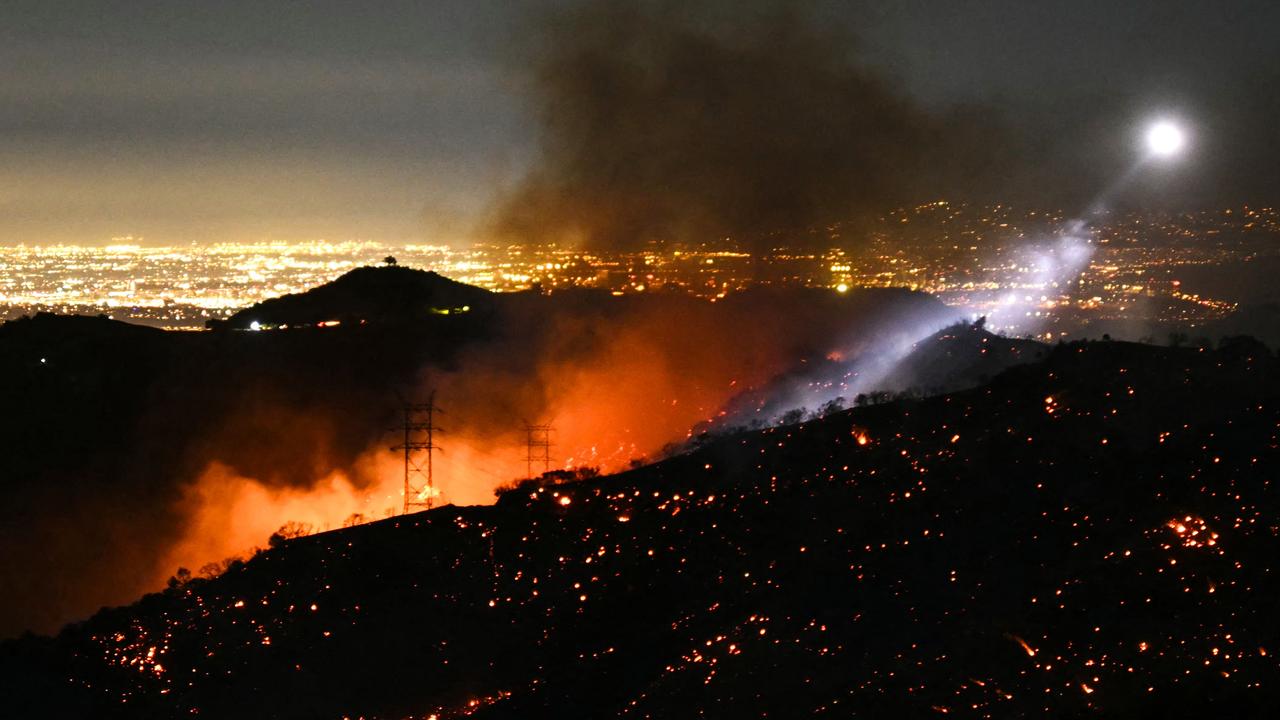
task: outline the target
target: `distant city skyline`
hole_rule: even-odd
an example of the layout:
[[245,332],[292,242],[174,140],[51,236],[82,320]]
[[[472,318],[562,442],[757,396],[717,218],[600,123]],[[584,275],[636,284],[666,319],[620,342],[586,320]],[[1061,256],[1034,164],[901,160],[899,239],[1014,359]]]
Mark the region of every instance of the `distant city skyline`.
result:
[[1090,227],[1085,236],[1051,230],[1064,222],[1062,214],[938,202],[893,212],[873,232],[871,241],[848,242],[839,226],[824,229],[822,241],[810,240],[760,253],[730,242],[654,247],[637,251],[583,251],[570,246],[478,244],[460,249],[443,245],[329,242],[186,245],[155,247],[137,245],[0,247],[0,319],[45,312],[97,315],[174,330],[197,330],[263,300],[313,289],[361,266],[383,264],[389,254],[402,266],[434,271],[455,280],[496,292],[592,288],[621,296],[672,290],[713,301],[760,286],[802,286],[844,293],[863,288],[897,287],[928,292],[955,310],[988,318],[991,329],[1050,340],[1107,332],[1137,339],[1175,328],[1204,327],[1248,307],[1278,300],[1269,274],[1279,261],[1280,211],[1242,208],[1173,217],[1117,215]]

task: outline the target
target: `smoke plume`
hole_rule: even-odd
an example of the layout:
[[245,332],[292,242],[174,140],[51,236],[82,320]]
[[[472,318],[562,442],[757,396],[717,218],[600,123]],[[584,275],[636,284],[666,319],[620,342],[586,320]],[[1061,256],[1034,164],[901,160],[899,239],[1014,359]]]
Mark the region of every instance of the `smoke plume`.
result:
[[648,241],[703,241],[731,237],[753,247],[770,247],[772,233],[802,230],[835,221],[855,222],[915,197],[917,188],[939,189],[924,178],[938,175],[936,122],[906,100],[902,93],[857,61],[850,37],[822,26],[802,10],[772,2],[736,3],[731,17],[703,3],[597,3],[581,3],[546,17],[522,61],[531,68],[532,101],[540,124],[540,147],[529,173],[496,209],[495,229],[503,235],[527,240],[573,242],[587,246],[634,247]]

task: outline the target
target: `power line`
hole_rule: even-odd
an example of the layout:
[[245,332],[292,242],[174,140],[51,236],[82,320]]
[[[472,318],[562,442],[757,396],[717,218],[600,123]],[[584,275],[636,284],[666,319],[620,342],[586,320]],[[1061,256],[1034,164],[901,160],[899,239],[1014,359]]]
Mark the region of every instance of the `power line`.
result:
[[435,434],[444,430],[434,425],[435,415],[442,412],[434,403],[435,394],[433,390],[425,403],[406,403],[403,407],[403,443],[391,447],[391,451],[402,451],[404,462],[403,514],[425,509],[431,510],[436,493],[433,476],[433,456],[435,451],[442,450],[435,442]]
[[543,467],[543,473],[549,472],[551,463],[550,448],[551,448],[550,435],[553,429],[551,423],[533,424],[525,421],[527,453],[527,477],[534,478],[533,468],[536,462],[541,462]]

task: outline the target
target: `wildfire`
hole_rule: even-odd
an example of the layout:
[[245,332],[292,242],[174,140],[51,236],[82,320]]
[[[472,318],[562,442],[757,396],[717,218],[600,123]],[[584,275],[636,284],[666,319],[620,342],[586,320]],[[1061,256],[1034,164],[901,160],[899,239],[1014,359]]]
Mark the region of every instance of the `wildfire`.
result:
[[[673,323],[669,306],[653,305],[624,317],[567,314],[553,326],[537,326],[538,341],[527,356],[513,359],[512,348],[525,339],[518,327],[492,344],[469,347],[455,370],[423,368],[422,385],[434,389],[448,419],[448,433],[439,438],[443,451],[434,456],[434,488],[428,489],[441,505],[491,504],[495,488],[529,476],[523,435],[515,425],[506,429],[495,412],[555,426],[555,447],[551,469],[593,465],[603,473],[625,470],[636,459],[652,458],[726,407],[746,388],[763,387],[794,363],[796,354],[832,337],[834,328],[847,329],[847,318],[807,316],[800,323],[793,312],[778,312],[772,304],[699,305],[681,309],[680,323]],[[180,567],[197,571],[231,557],[246,557],[288,523],[302,534],[384,519],[404,506],[402,460],[386,451],[387,439],[380,437],[355,459],[329,469],[320,450],[282,432],[273,447],[291,449],[298,466],[318,469],[310,484],[281,485],[281,481],[211,461],[187,486],[179,508],[184,524],[177,541],[156,559],[150,584],[159,587]],[[590,498],[562,495],[551,500],[557,508],[577,507]],[[873,440],[866,429],[854,428],[851,438],[856,447],[869,447]],[[634,520],[630,508],[618,510],[618,524]],[[677,502],[671,515],[685,511]],[[831,359],[845,359],[836,350]]]

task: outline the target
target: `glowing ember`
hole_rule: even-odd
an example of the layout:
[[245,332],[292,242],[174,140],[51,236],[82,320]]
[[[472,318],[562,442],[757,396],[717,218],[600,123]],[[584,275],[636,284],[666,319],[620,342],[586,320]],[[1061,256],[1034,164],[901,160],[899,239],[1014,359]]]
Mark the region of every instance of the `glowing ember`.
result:
[[1024,650],[1029,657],[1036,657],[1036,650],[1029,645],[1023,638],[1015,635],[1009,636]]
[[1218,544],[1219,534],[1211,530],[1203,519],[1188,515],[1182,518],[1170,520],[1165,526],[1171,530],[1178,536],[1183,547],[1189,548],[1214,547]]

